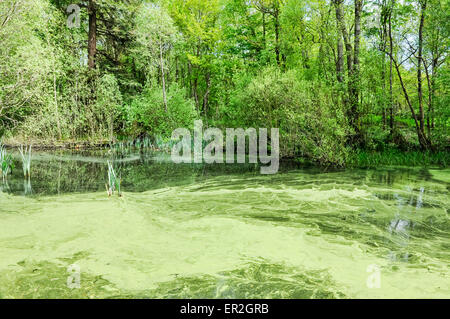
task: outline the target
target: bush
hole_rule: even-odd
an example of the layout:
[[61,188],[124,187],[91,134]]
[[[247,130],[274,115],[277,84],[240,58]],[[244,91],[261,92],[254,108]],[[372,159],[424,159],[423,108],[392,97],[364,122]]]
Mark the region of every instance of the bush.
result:
[[107,128],[109,135],[109,140],[113,141],[114,135],[114,124],[119,113],[122,102],[122,98],[121,94],[117,80],[114,75],[110,74],[104,74],[99,80],[97,86],[96,110],[97,118],[100,119],[101,126]]
[[348,150],[345,144],[349,128],[339,101],[333,99],[336,95],[332,88],[326,87],[316,82],[302,80],[300,76],[294,72],[281,73],[278,69],[267,68],[250,83],[246,89],[238,92],[234,99],[233,114],[242,118],[233,120],[247,125],[254,127],[258,126],[267,128],[276,127],[280,128],[280,151],[282,156],[301,156],[306,157],[322,165],[330,165],[344,166],[348,154]]
[[162,93],[162,89],[158,87],[147,89],[140,95],[132,101],[127,111],[127,120],[130,126],[130,134],[135,135],[147,134],[157,136],[169,137],[174,129],[181,127],[189,128],[193,127],[193,122],[197,115],[195,109],[194,101],[185,98],[184,90],[174,84],[169,89],[167,93],[167,113],[165,110]]

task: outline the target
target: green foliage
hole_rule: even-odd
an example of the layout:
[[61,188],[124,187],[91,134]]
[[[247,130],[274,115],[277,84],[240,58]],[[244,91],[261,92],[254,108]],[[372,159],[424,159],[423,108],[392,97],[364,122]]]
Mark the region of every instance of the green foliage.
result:
[[133,33],[135,34],[137,47],[132,51],[137,65],[145,71],[147,81],[151,81],[152,78],[158,76],[158,68],[160,72],[161,63],[163,63],[163,67],[167,68],[167,62],[175,42],[179,40],[177,30],[171,18],[164,7],[158,6],[154,4],[147,4],[140,12],[136,19],[136,28]]
[[367,150],[372,151],[380,151],[384,150],[387,145],[388,147],[389,136],[390,132],[386,130],[385,130],[380,126],[371,126],[366,130],[365,141],[365,146]]
[[168,89],[167,96],[168,109],[167,113],[165,112],[161,88],[159,87],[145,89],[143,93],[131,102],[127,110],[128,126],[131,134],[135,136],[143,134],[147,134],[151,136],[160,136],[170,137],[173,130],[180,127],[193,127],[193,122],[196,117],[195,107],[193,101],[185,98],[185,91],[174,84]]
[[45,84],[50,64],[47,58],[50,54],[48,47],[35,32],[36,28],[45,29],[45,21],[41,17],[46,15],[45,8],[48,3],[39,1],[26,1],[26,3],[14,3],[17,1],[6,0],[0,2],[0,110],[0,136],[3,130],[13,128],[36,108],[42,107],[46,101]]
[[[321,0],[225,0],[93,1],[97,15],[95,70],[88,67],[86,46],[89,32],[87,0],[80,1],[81,28],[67,28],[67,10],[70,0],[2,0],[0,4],[0,135],[20,142],[51,143],[57,140],[115,140],[119,136],[134,140],[142,135],[167,139],[175,127],[191,127],[194,118],[201,118],[207,126],[228,127],[280,127],[282,155],[297,157],[302,156],[324,165],[345,165],[349,149],[363,149],[369,152],[381,152],[393,147],[405,150],[416,149],[421,146],[410,107],[405,98],[406,91],[415,114],[420,116],[417,69],[417,42],[420,18],[417,1],[398,2],[384,1],[364,5],[361,19],[360,72],[354,88],[358,94],[357,103],[351,101],[353,76],[347,69],[347,47],[344,42],[342,71],[338,74],[338,42],[345,40],[338,25],[333,2]],[[448,44],[450,31],[448,24],[448,4],[439,0],[428,0],[423,31],[422,96],[424,132],[433,150],[448,150],[450,139]],[[390,56],[384,52],[389,46],[386,17],[391,13],[393,53],[403,79],[404,91],[395,68],[390,74]],[[343,19],[347,31],[355,26],[355,2],[343,1]],[[353,30],[348,45],[355,47]],[[393,129],[389,121],[392,108]]]
[[97,119],[99,119],[101,123],[107,123],[108,130],[109,134],[109,138],[112,142],[114,131],[114,124],[118,115],[120,114],[122,105],[122,98],[117,81],[114,75],[109,74],[105,74],[99,81],[97,87],[97,91],[96,108],[95,112],[98,116]]
[[333,90],[318,83],[311,83],[301,79],[296,72],[281,73],[278,69],[268,68],[253,80],[244,90],[240,91],[238,100],[235,102],[236,116],[241,117],[245,126],[262,127],[278,127],[280,131],[280,142],[282,156],[306,156],[323,165],[344,165],[347,154],[347,149],[345,145],[348,128],[345,118],[333,99]]

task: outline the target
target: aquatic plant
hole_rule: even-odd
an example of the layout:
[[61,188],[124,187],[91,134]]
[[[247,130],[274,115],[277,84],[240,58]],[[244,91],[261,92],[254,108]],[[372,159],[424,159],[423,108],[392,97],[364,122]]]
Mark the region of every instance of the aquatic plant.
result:
[[151,140],[148,136],[144,136],[143,141],[143,148],[149,148],[153,147]]
[[29,177],[28,179],[24,179],[23,183],[24,187],[24,195],[31,195],[33,193],[31,184],[31,180]]
[[164,151],[170,151],[175,143],[175,141],[173,141],[170,139],[164,138],[158,135],[155,138],[155,145],[156,149]]
[[121,195],[122,197],[120,185],[121,187],[121,177],[117,175],[112,163],[109,161],[107,162],[108,166],[108,182],[109,183],[105,184],[108,195],[109,196],[113,195],[116,190],[118,192],[118,196],[121,197]]
[[7,177],[7,175],[11,173],[13,168],[14,168],[14,164],[12,159],[12,155],[7,153],[6,147],[0,142],[0,170],[2,175],[2,179],[4,182]]
[[122,140],[110,145],[110,149],[109,153],[115,155],[121,155],[130,154],[138,150],[141,152],[148,150],[150,150],[154,148],[152,140],[149,136],[146,135],[135,138],[130,138]]
[[137,148],[140,149],[142,145],[141,140],[139,137],[134,141],[134,145],[136,149]]
[[31,156],[32,146],[30,145],[29,147],[21,145],[19,149],[20,154],[21,154],[23,166],[23,169],[24,177],[30,177],[31,173],[30,167],[31,163]]

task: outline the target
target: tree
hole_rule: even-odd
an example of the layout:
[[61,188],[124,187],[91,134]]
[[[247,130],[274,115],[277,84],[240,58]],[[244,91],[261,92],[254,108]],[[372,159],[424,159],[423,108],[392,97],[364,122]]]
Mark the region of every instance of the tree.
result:
[[[180,31],[183,35],[186,42],[185,58],[187,59],[190,92],[196,104],[197,112],[207,116],[209,97],[211,90],[213,61],[216,55],[215,48],[221,34],[217,24],[219,13],[219,0],[174,0],[169,4],[170,13]],[[201,95],[199,86],[202,81],[203,91]]]
[[[280,51],[280,34],[281,30],[280,21],[280,13],[283,2],[282,0],[254,0],[255,7],[262,13],[264,18],[268,15],[273,17],[275,37],[275,48],[274,48],[276,56],[276,61],[279,66],[281,64]],[[263,22],[264,29],[265,27],[265,19]],[[265,34],[265,29],[264,32]]]
[[[348,86],[348,106],[347,115],[351,126],[354,130],[356,134],[356,139],[360,140],[359,117],[359,113],[358,106],[359,102],[360,70],[360,61],[359,57],[360,53],[360,40],[361,26],[362,0],[354,0],[354,42],[352,47],[350,36],[348,31],[344,13],[343,0],[333,0],[338,28],[339,28],[342,36],[345,47],[347,62]],[[338,52],[340,53],[339,43],[338,40]]]
[[122,98],[116,78],[110,74],[106,74],[99,80],[96,103],[97,101],[97,107],[101,110],[101,114],[103,114],[108,126],[109,140],[114,142],[114,123],[117,116],[122,103]]
[[[406,58],[400,62],[393,56],[392,52],[386,53],[389,54],[391,61],[395,68],[403,93],[406,102],[410,110],[414,122],[419,143],[422,149],[431,149],[431,142],[430,138],[425,131],[425,124],[423,102],[422,75],[423,49],[423,35],[427,5],[427,0],[418,0],[419,12],[418,24],[419,23],[417,34],[417,47],[413,46],[406,37],[403,39],[408,45],[407,49],[408,53]],[[414,56],[417,60],[417,86],[418,114],[416,111],[402,75],[401,67],[403,63],[411,59]]]
[[166,81],[165,68],[166,70],[166,56],[172,48],[177,38],[177,31],[171,18],[163,6],[155,4],[151,4],[141,11],[136,20],[136,28],[137,42],[147,50],[140,50],[140,54],[143,54],[148,69],[151,70],[154,61],[158,61],[160,72],[160,76],[162,87],[163,97],[165,112],[167,112]]
[[45,14],[45,7],[39,5],[39,1],[29,1],[25,2],[12,0],[0,1],[0,137],[5,130],[17,127],[23,119],[32,113],[33,109],[45,103],[49,95],[46,89],[46,82],[49,77],[50,62],[47,58],[50,53],[46,43],[34,32],[35,28],[45,29],[45,22],[42,18]]

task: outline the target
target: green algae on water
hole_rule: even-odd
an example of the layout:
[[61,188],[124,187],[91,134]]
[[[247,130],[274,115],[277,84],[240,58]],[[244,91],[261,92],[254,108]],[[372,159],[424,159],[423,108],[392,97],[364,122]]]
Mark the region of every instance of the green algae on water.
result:
[[[132,191],[124,186],[124,197],[108,198],[104,192],[70,192],[51,196],[45,195],[23,196],[0,193],[0,297],[5,298],[332,298],[450,298],[449,257],[450,240],[448,183],[442,178],[447,173],[421,170],[355,170],[324,173],[316,170],[288,170],[274,176],[262,176],[258,174],[225,172],[201,177],[198,170],[183,179],[162,163],[157,174],[177,175],[178,179],[172,183],[153,185],[146,190]],[[82,272],[80,289],[67,288],[68,266],[77,264]],[[369,288],[367,281],[374,264],[380,271],[380,288]],[[129,168],[128,173],[140,178],[141,167]]]

